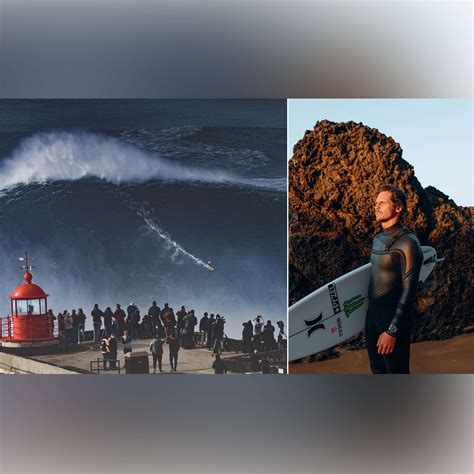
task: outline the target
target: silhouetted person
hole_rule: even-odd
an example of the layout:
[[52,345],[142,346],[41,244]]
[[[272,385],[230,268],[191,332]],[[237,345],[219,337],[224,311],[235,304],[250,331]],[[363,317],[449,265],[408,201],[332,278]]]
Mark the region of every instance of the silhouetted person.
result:
[[93,310],[91,311],[91,315],[93,319],[94,335],[94,341],[97,341],[96,342],[100,340],[100,335],[102,323],[102,318],[104,313],[100,310],[98,304],[95,304]]
[[283,321],[279,321],[278,320],[277,325],[279,329],[279,332],[277,340],[278,348],[281,349],[283,348],[283,338],[287,336],[286,335],[284,331],[284,325]]
[[57,319],[56,318],[54,315],[52,310],[50,309],[49,308],[47,315],[48,315],[49,329],[50,335],[53,336],[54,334],[54,327],[55,323],[53,322]]
[[227,373],[227,367],[226,367],[224,362],[219,354],[216,354],[216,359],[212,365],[213,370],[214,368],[214,373],[217,374],[221,375]]
[[122,339],[123,349],[123,353],[126,354],[132,352],[132,339],[128,332],[129,331],[125,331],[123,336]]
[[158,361],[159,372],[162,372],[162,366],[163,344],[165,340],[160,338],[161,337],[156,336],[150,343],[149,349],[152,354],[153,360],[153,372],[156,373],[156,366]]
[[84,342],[85,342],[85,332],[86,316],[82,308],[79,308],[78,311],[79,324],[78,331],[78,339],[79,343]]
[[107,335],[110,336],[112,332],[112,323],[113,313],[110,307],[107,307],[103,314],[104,324],[105,330]]
[[183,319],[183,325],[184,323],[183,332],[183,336],[184,343],[183,347],[190,349],[194,347],[194,329],[197,323],[197,319],[194,313],[194,310],[191,310]]
[[66,310],[64,312],[64,319],[63,319],[65,335],[66,345],[68,347],[72,344],[73,340],[73,319],[71,314]]
[[199,323],[200,341],[201,346],[204,346],[206,343],[209,321],[208,313],[206,312],[205,312]]
[[164,310],[162,312],[162,318],[166,333],[167,337],[168,337],[175,332],[174,329],[176,325],[176,319],[172,308],[168,307],[166,302]]
[[262,361],[261,359],[260,367],[261,365],[261,370],[262,374],[271,374],[271,370],[269,362],[265,357]]
[[215,357],[215,360],[212,366],[215,372],[215,374],[225,374],[227,371],[226,366],[223,360],[221,359],[219,354],[218,353]]
[[213,347],[214,339],[213,340],[213,335],[215,323],[214,314],[211,313],[208,322],[207,338],[207,342],[206,346],[210,349]]
[[73,329],[71,333],[71,342],[73,343],[77,343],[79,334],[78,335],[79,329],[79,318],[77,313],[75,309],[73,309],[71,315],[73,323]]
[[178,354],[180,347],[179,339],[178,338],[175,332],[172,332],[170,336],[168,337],[169,353],[169,358],[171,367],[170,372],[176,372],[177,370]]
[[179,335],[184,328],[185,325],[184,320],[184,319],[187,313],[185,309],[185,306],[181,306],[181,309],[176,313],[177,321],[177,329]]
[[272,350],[275,348],[276,342],[274,336],[275,327],[272,325],[270,320],[268,320],[263,329],[263,334],[262,332],[264,347],[266,351]]
[[261,371],[260,362],[257,349],[256,351],[255,349],[250,357],[251,369],[251,371],[255,372],[259,372]]
[[148,311],[148,315],[149,315],[151,319],[151,323],[154,331],[154,335],[156,336],[158,335],[157,328],[158,328],[163,325],[160,318],[161,312],[160,308],[157,305],[156,301],[153,301],[151,306]]
[[111,370],[116,368],[116,364],[118,348],[117,340],[115,334],[111,334],[112,335],[108,338],[109,360]]
[[242,335],[242,351],[245,353],[249,353],[253,350],[252,349],[253,325],[250,319],[249,321],[243,323],[244,330],[243,328]]
[[122,309],[120,304],[116,304],[116,309],[114,313],[114,317],[116,322],[117,331],[117,335],[121,337],[123,336],[126,326],[126,315],[124,310]]

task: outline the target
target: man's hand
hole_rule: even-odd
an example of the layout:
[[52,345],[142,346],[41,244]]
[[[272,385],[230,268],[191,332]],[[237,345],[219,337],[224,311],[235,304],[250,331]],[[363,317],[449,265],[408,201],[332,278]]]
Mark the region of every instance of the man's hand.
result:
[[379,337],[377,344],[378,352],[378,354],[382,355],[386,355],[392,353],[394,350],[396,342],[396,337],[394,337],[385,332],[383,332]]

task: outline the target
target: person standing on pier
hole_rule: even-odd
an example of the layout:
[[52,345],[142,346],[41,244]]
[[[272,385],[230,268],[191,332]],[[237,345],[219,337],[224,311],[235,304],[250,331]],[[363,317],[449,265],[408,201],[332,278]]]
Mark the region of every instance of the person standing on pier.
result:
[[72,344],[73,338],[73,319],[70,313],[66,310],[64,312],[64,329],[65,333],[66,347],[68,347]]
[[115,334],[113,333],[108,339],[108,343],[109,359],[110,369],[116,369],[118,347],[117,342],[117,340]]
[[120,304],[116,304],[116,309],[114,313],[114,317],[116,321],[117,331],[118,336],[122,337],[124,333],[126,325],[125,321],[126,315],[124,310],[122,309]]
[[160,326],[162,326],[161,320],[160,319],[161,311],[159,307],[157,305],[156,301],[152,301],[152,305],[148,310],[148,315],[150,316],[152,324],[153,330],[155,336],[158,336],[160,332]]
[[161,339],[158,334],[157,334],[150,344],[149,349],[152,355],[153,359],[153,373],[156,373],[156,366],[158,361],[158,367],[160,372],[163,372],[162,367],[163,344],[166,339]]
[[170,366],[171,365],[170,373],[171,372],[176,372],[177,370],[178,354],[180,347],[179,339],[178,338],[175,332],[174,330],[168,338]]
[[132,337],[130,336],[128,331],[124,331],[124,334],[122,338],[123,347],[123,351],[124,355],[128,353],[132,352]]
[[105,331],[107,336],[111,335],[112,331],[112,323],[113,313],[110,307],[107,307],[103,315]]
[[223,374],[227,373],[227,369],[225,364],[223,360],[221,359],[219,354],[218,353],[215,357],[215,360],[212,366],[215,372],[215,374]]
[[209,322],[208,314],[206,311],[201,319],[199,324],[200,340],[200,344],[201,346],[205,346],[207,342],[207,338]]
[[91,315],[93,319],[94,335],[94,341],[100,341],[101,330],[103,313],[99,308],[98,304],[96,303],[93,310],[91,311]]
[[78,329],[78,339],[79,343],[84,342],[85,342],[85,330],[86,316],[82,308],[79,308],[78,311],[79,324]]

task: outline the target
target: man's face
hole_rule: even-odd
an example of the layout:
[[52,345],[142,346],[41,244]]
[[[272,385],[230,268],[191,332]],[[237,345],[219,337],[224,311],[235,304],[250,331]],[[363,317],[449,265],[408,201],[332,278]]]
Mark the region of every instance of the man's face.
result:
[[386,222],[396,218],[400,215],[402,208],[400,205],[395,205],[392,200],[392,193],[389,191],[383,191],[378,194],[376,199],[375,206],[375,216],[377,222]]

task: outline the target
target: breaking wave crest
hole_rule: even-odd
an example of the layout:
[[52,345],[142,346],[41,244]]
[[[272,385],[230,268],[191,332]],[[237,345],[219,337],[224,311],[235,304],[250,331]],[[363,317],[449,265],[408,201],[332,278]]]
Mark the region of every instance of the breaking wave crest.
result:
[[41,183],[61,180],[72,181],[88,177],[99,178],[115,184],[132,183],[141,183],[152,180],[199,182],[212,184],[262,188],[282,191],[281,183],[265,179],[246,179],[218,169],[197,168],[174,163],[112,138],[85,132],[51,132],[36,134],[24,140],[9,159],[4,160],[0,168],[0,190],[20,184]]

